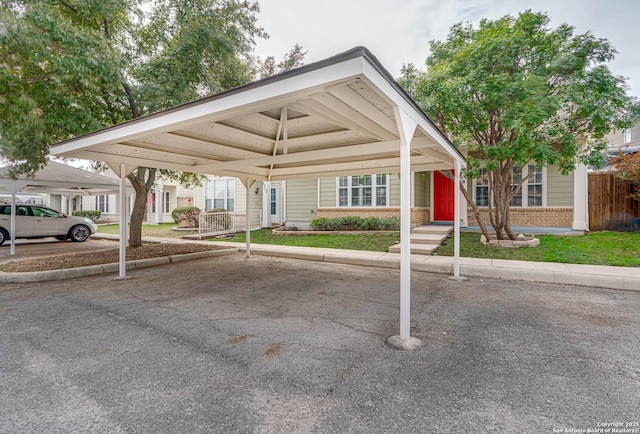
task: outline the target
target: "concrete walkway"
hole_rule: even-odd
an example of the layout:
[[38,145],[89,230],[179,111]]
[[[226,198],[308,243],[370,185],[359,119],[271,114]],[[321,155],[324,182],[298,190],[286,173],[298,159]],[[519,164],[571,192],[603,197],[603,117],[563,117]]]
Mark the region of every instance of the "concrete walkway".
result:
[[[499,278],[525,281],[566,284],[634,291],[640,291],[640,267],[624,267],[520,261],[496,259],[460,258],[460,272],[462,277]],[[396,269],[400,268],[400,253],[375,252],[352,250],[257,244],[251,244],[251,254],[326,262]],[[411,255],[411,266],[413,271],[453,274],[453,257],[437,256]],[[202,241],[143,237],[146,242],[211,243],[211,241]],[[245,243],[214,241],[219,246],[232,247],[244,251]],[[94,238],[118,239],[118,235],[94,234]]]

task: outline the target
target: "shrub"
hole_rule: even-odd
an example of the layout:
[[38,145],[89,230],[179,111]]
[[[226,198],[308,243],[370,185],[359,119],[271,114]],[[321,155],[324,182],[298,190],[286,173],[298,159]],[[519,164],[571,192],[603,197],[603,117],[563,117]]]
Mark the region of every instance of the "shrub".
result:
[[322,231],[370,231],[381,230],[398,231],[400,228],[400,220],[396,217],[391,217],[383,218],[371,216],[369,217],[346,216],[333,218],[320,217],[313,220],[310,225],[313,230]]
[[179,207],[174,209],[171,214],[172,218],[176,224],[180,225],[184,225],[188,227],[197,228],[199,224],[198,216],[200,213],[200,208],[193,206],[187,206],[185,207]]
[[101,211],[99,210],[73,210],[72,213],[73,216],[76,216],[88,218],[95,222],[99,219],[101,215]]

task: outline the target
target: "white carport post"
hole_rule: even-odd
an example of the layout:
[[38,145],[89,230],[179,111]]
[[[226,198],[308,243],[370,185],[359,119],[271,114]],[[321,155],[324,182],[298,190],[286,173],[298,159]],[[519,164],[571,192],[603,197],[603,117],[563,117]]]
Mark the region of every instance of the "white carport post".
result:
[[400,340],[407,341],[410,337],[410,309],[411,275],[411,248],[410,244],[411,214],[411,141],[418,123],[407,115],[407,113],[400,108],[396,106],[394,111],[398,128],[400,135],[400,182],[401,198],[400,205],[401,235],[400,288]]
[[460,194],[460,187],[461,165],[459,160],[455,158],[454,191],[454,278],[460,278],[460,233],[461,217]]
[[11,191],[10,228],[11,232],[10,237],[10,255],[15,255],[16,223],[16,206],[15,202],[16,194],[17,187],[15,182],[13,182],[11,187]]
[[126,163],[120,163],[120,180],[119,191],[120,213],[120,234],[119,257],[119,278],[124,279],[126,278],[126,255],[127,233],[127,208],[126,185]]
[[155,192],[155,223],[158,224],[163,223],[163,194],[164,196],[163,185],[160,179],[156,181]]
[[246,210],[246,236],[245,255],[248,259],[250,256],[250,223],[251,201],[251,187],[255,180],[247,178],[242,180],[243,185],[244,184],[246,192],[246,196],[245,200],[246,204],[245,208]]

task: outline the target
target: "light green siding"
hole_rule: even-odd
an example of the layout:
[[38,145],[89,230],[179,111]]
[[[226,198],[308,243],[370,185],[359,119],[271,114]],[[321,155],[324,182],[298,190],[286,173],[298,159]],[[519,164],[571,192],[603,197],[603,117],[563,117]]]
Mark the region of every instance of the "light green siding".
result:
[[51,194],[49,198],[49,206],[54,209],[58,211],[61,211],[62,207],[62,196],[58,194]]
[[389,174],[389,193],[388,206],[393,207],[400,207],[400,180],[397,174]]
[[337,206],[337,193],[336,188],[337,178],[334,177],[330,178],[322,178],[320,181],[320,208],[331,208]]
[[[262,181],[258,181],[253,184],[251,191],[251,198],[250,196],[251,204],[251,210],[262,210],[263,204],[263,200],[264,186]],[[259,192],[256,195],[256,189]]]
[[414,203],[415,207],[429,207],[430,203],[428,199],[430,194],[429,188],[430,172],[418,172],[414,174],[414,189]]
[[[287,225],[294,224],[308,224],[316,216],[317,210],[317,179],[308,179],[304,180],[297,180],[287,181],[286,190],[286,200],[287,212],[286,217],[287,221]],[[335,195],[334,197],[334,207],[335,205]]]
[[565,176],[561,174],[556,166],[547,166],[547,206],[552,207],[573,207],[574,181],[573,172],[571,172]]
[[246,210],[245,202],[246,198],[246,190],[243,185],[239,180],[236,180],[235,187],[235,211],[240,212],[245,212]]
[[425,186],[425,207],[430,207],[431,205],[431,178],[432,180],[431,172],[425,172],[421,174],[421,175],[424,180]]

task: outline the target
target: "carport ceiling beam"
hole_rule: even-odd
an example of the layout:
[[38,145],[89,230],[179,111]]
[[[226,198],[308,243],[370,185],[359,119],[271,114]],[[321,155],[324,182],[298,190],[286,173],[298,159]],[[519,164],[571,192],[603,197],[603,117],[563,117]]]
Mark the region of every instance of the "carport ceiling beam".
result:
[[357,92],[348,86],[343,86],[338,88],[332,89],[329,93],[357,111],[396,137],[399,137],[396,122],[364,98]]
[[[356,171],[361,174],[365,170],[372,170],[368,173],[397,173],[400,166],[400,157],[394,157],[375,160],[350,162],[318,165],[313,165],[289,168],[277,169],[273,169],[273,178],[279,178],[286,179],[287,176],[300,175],[305,175],[308,177],[320,177],[331,176],[335,172]],[[420,171],[425,168],[438,167],[442,167],[442,162],[434,162],[431,158],[415,156],[412,159],[412,171]],[[387,172],[379,172],[384,169]],[[444,167],[451,168],[448,165]],[[319,176],[312,176],[317,174]]]
[[[429,156],[436,159],[440,160],[444,162],[448,162],[451,166],[452,169],[454,164],[454,159],[449,154],[440,151],[429,146],[423,146],[417,145],[419,146],[412,146],[412,150],[422,155]],[[414,141],[418,141],[415,138]]]
[[229,145],[218,141],[211,140],[210,138],[183,131],[174,131],[172,132],[162,133],[171,137],[177,137],[188,142],[201,146],[203,145],[209,149],[215,149],[216,153],[216,157],[221,156],[226,158],[235,159],[252,158],[264,156],[262,153],[242,148],[243,147]]
[[367,131],[384,140],[389,140],[398,139],[397,135],[392,133],[359,111],[348,105],[334,96],[329,94],[319,94],[313,96],[311,99],[321,104],[333,112],[342,117],[354,121]]
[[348,130],[356,131],[377,140],[386,140],[393,139],[393,137],[386,139],[364,128],[356,122],[350,119],[332,111],[320,103],[311,99],[306,99],[302,102],[298,102],[291,105],[294,109],[302,112],[308,115],[317,117],[333,124],[338,125]]
[[333,148],[277,155],[269,157],[265,157],[201,165],[196,167],[200,171],[211,171],[212,173],[218,170],[222,170],[234,168],[255,167],[268,165],[301,163],[319,160],[335,159],[362,156],[371,156],[383,154],[393,154],[398,152],[399,148],[399,140],[385,142],[378,142],[355,145],[337,147]]
[[[164,161],[151,161],[147,159],[139,158],[135,157],[121,156],[104,153],[89,151],[82,151],[75,154],[79,158],[98,161],[102,161],[108,164],[118,164],[124,160],[128,166],[132,165],[136,167],[153,167],[163,169],[210,174],[214,173],[199,170],[198,166],[177,164]],[[248,175],[259,180],[266,180],[268,175],[268,169],[255,168],[247,168],[241,171],[233,170],[220,170],[215,173],[217,175],[235,177],[246,176]]]

